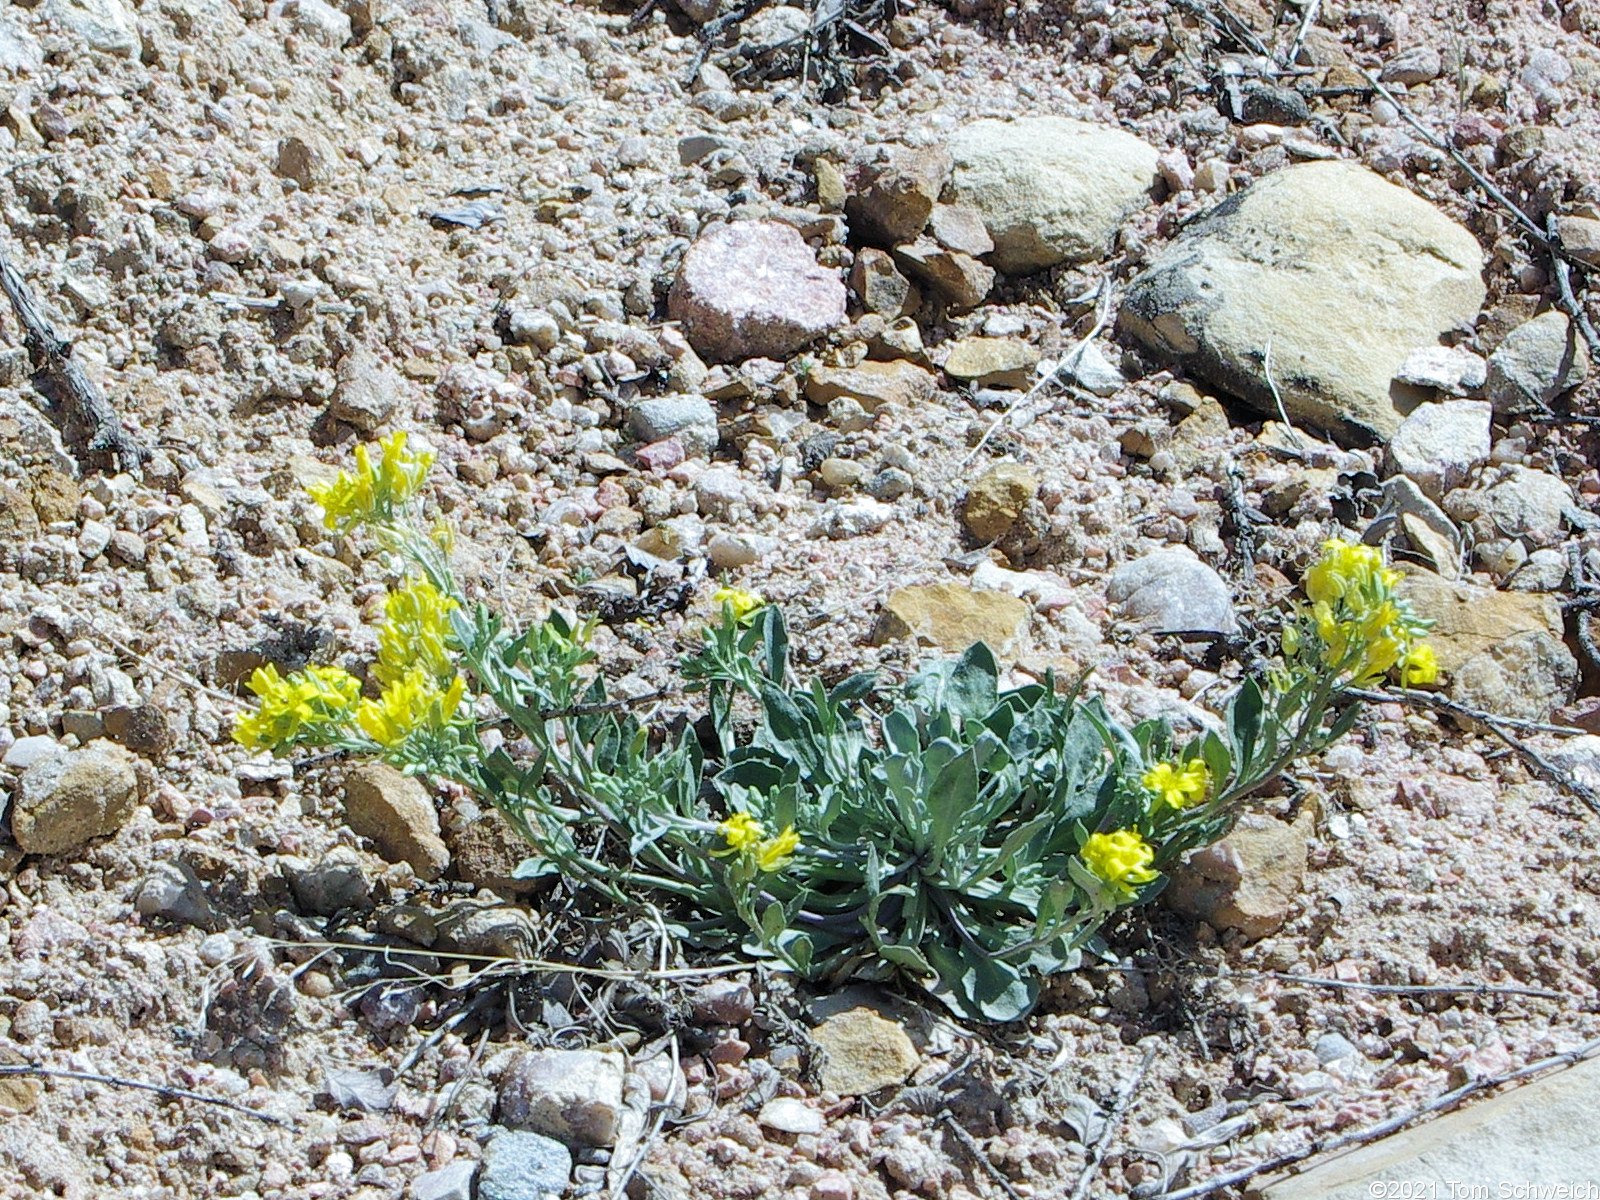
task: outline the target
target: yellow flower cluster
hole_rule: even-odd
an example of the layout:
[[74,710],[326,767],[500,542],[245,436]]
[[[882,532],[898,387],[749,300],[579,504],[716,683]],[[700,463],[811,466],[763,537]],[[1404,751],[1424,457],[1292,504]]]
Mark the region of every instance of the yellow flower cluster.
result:
[[1151,868],[1155,850],[1136,830],[1123,829],[1110,833],[1091,833],[1078,853],[1088,870],[1124,899],[1132,899],[1138,888],[1155,881],[1160,874]]
[[799,847],[800,838],[791,824],[780,834],[769,839],[761,822],[744,812],[736,812],[719,824],[718,829],[727,844],[726,850],[713,852],[717,856],[736,854],[747,857],[759,870],[770,873],[780,870],[786,865]]
[[308,487],[309,495],[325,510],[324,522],[327,528],[343,534],[365,523],[391,521],[397,513],[422,487],[434,459],[432,451],[409,451],[406,446],[407,436],[402,430],[378,442],[381,453],[377,464],[373,464],[367,446],[356,447],[356,472],[342,472],[332,483]]
[[450,636],[449,613],[459,606],[454,598],[442,593],[427,579],[418,577],[402,588],[390,593],[385,602],[385,623],[379,634],[379,653],[376,674],[385,684],[400,681],[414,669],[419,669],[434,679],[447,682],[456,675],[456,667],[448,652],[447,640]]
[[246,748],[278,751],[300,744],[325,744],[341,732],[360,699],[360,681],[341,668],[313,666],[284,678],[271,664],[255,670],[247,686],[261,701],[258,709],[239,718],[232,733],[235,740]]
[[1157,796],[1158,802],[1174,810],[1181,810],[1205,799],[1210,787],[1210,775],[1204,763],[1197,759],[1181,766],[1169,761],[1159,762],[1145,772],[1141,779],[1142,785]]
[[724,586],[717,589],[713,596],[713,603],[727,607],[736,622],[742,624],[751,616],[765,606],[766,601],[759,593],[738,587]]
[[[1311,619],[1322,646],[1322,663],[1341,673],[1349,672],[1356,687],[1372,683],[1397,666],[1406,684],[1434,683],[1438,665],[1431,649],[1419,642],[1428,625],[1416,619],[1394,593],[1402,576],[1384,565],[1377,548],[1334,539],[1325,543],[1323,557],[1307,571],[1303,584],[1311,605]],[[1293,653],[1294,644],[1285,645]]]
[[387,748],[397,747],[419,729],[438,733],[453,723],[465,691],[464,681],[456,675],[445,685],[419,667],[415,667],[399,678],[387,684],[378,700],[362,699],[356,709],[355,718],[360,729],[375,742]]

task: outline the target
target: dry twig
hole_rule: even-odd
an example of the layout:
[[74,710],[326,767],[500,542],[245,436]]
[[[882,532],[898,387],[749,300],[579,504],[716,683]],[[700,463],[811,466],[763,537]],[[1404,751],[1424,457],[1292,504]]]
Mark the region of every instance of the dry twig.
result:
[[84,441],[83,450],[88,455],[107,454],[116,470],[137,474],[150,456],[150,450],[124,429],[113,407],[73,353],[73,343],[61,337],[38,304],[25,280],[0,250],[0,283],[21,326],[33,366],[47,386],[41,389],[56,411],[70,441]]
[[1556,999],[1568,999],[1567,994],[1551,990],[1527,987],[1483,984],[1447,985],[1389,985],[1271,972],[1260,976],[1292,983],[1379,994],[1408,995],[1496,995]]
[[55,1069],[32,1065],[0,1065],[0,1076],[27,1076],[73,1080],[146,1091],[159,1095],[166,1099],[190,1100],[215,1106],[277,1126],[288,1129],[297,1128],[292,1121],[259,1111],[225,1099],[171,1086],[83,1071]]

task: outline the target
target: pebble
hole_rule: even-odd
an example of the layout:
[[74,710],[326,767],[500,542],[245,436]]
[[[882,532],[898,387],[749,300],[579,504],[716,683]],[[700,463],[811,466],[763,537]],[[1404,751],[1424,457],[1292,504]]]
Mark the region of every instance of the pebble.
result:
[[67,753],[68,749],[48,735],[32,735],[16,739],[0,758],[0,766],[14,772],[21,773],[44,759]]
[[719,441],[717,408],[702,396],[670,395],[649,398],[639,402],[630,409],[627,421],[628,432],[642,443],[655,444],[673,440],[681,447],[681,451],[691,457],[708,457]]
[[611,1146],[615,1140],[623,1106],[624,1059],[616,1051],[547,1049],[522,1052],[509,1064],[499,1083],[498,1120],[512,1128],[545,1135],[570,1144],[599,1147]]
[[778,543],[776,539],[761,535],[742,533],[717,533],[706,543],[706,555],[712,566],[718,569],[732,569],[756,564],[777,551]]
[[204,929],[215,928],[220,921],[202,882],[192,869],[182,862],[170,861],[156,864],[134,892],[134,908],[142,917],[157,917],[175,924],[188,925]]
[[833,502],[824,511],[821,521],[822,529],[828,537],[838,540],[862,536],[877,532],[889,524],[896,516],[893,506],[874,499],[864,498],[843,503]]
[[142,44],[133,16],[120,0],[49,0],[45,7],[47,16],[63,28],[80,38],[90,48],[121,56],[136,56]]
[[705,1024],[732,1026],[742,1026],[752,1019],[755,1009],[755,994],[748,984],[732,980],[714,980],[695,989],[688,998],[691,1014],[696,1021]]
[[994,542],[1008,533],[1023,511],[1039,492],[1041,481],[1035,472],[1021,464],[1001,463],[988,468],[970,487],[961,514],[962,522],[973,538],[982,543]]
[[822,1113],[797,1098],[779,1097],[767,1102],[759,1111],[757,1119],[762,1126],[789,1134],[819,1134],[826,1128],[826,1121]]
[[903,1083],[921,1063],[921,1057],[901,1025],[866,1007],[856,1007],[829,1017],[813,1030],[812,1037],[826,1053],[820,1076],[821,1087],[842,1096],[867,1095],[885,1087]]
[[115,833],[131,815],[138,800],[138,783],[133,756],[120,746],[102,740],[80,750],[38,758],[20,774],[13,800],[11,819],[12,836],[25,853],[50,855],[72,850],[91,839]]
[[368,908],[371,895],[371,885],[355,852],[345,847],[337,847],[315,864],[294,856],[284,856],[278,861],[297,904],[302,912],[323,916],[331,916],[342,911]]
[[562,1195],[566,1190],[572,1171],[572,1155],[560,1141],[535,1133],[505,1130],[495,1133],[485,1146],[481,1170],[477,1183],[477,1200],[544,1200]]
[[1118,567],[1109,579],[1105,595],[1110,602],[1120,605],[1124,616],[1135,621],[1152,633],[1232,635],[1239,629],[1227,583],[1216,572],[1185,547],[1173,547],[1152,552],[1142,558]]
[[368,763],[353,767],[344,780],[345,819],[352,831],[374,843],[379,853],[389,862],[407,862],[423,881],[437,879],[450,864],[450,854],[441,838],[439,820],[433,800],[421,782],[384,763]]
[[1489,357],[1484,392],[1497,413],[1510,414],[1547,411],[1550,402],[1588,377],[1590,366],[1587,350],[1565,313],[1552,309],[1513,329]]
[[1433,388],[1456,395],[1481,389],[1487,378],[1487,363],[1483,358],[1469,351],[1455,347],[1433,346],[1412,350],[1395,373],[1395,380],[1415,386]]
[[835,271],[819,265],[814,253],[793,227],[775,222],[747,221],[714,226],[702,235],[686,253],[668,297],[668,310],[699,355],[714,362],[740,361],[754,357],[783,358],[845,322],[846,289]]

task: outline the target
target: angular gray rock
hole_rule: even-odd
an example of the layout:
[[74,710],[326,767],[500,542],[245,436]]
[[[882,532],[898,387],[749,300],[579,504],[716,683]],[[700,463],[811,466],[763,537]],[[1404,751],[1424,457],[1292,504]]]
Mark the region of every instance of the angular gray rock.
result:
[[854,193],[846,200],[845,211],[855,229],[870,241],[888,247],[912,240],[920,234],[927,223],[951,170],[950,156],[941,149],[921,148],[901,151],[885,163],[865,166],[854,180]]
[[1131,283],[1121,309],[1120,326],[1149,347],[1270,414],[1276,409],[1264,362],[1270,344],[1272,374],[1290,418],[1352,442],[1389,439],[1419,396],[1392,381],[1412,350],[1475,318],[1485,296],[1482,252],[1473,236],[1422,199],[1354,163],[1328,161],[1291,166],[1266,176],[1191,226]]
[[1428,346],[1411,351],[1394,375],[1397,382],[1418,387],[1428,387],[1454,394],[1481,389],[1487,378],[1487,362],[1478,355],[1458,347]]
[[337,384],[330,403],[329,415],[352,426],[364,433],[373,433],[392,415],[398,403],[403,386],[399,373],[379,359],[369,348],[359,346],[341,359],[336,370]]
[[134,757],[122,747],[99,740],[85,748],[42,758],[22,773],[16,788],[11,819],[13,837],[25,853],[51,855],[74,849],[93,838],[116,833],[132,813],[138,799],[138,781]]
[[1025,274],[1066,262],[1086,261],[1100,256],[1123,221],[1145,203],[1158,174],[1158,152],[1141,140],[1118,129],[1057,117],[1030,117],[1009,121],[988,119],[971,122],[956,132],[947,145],[955,165],[944,200],[977,209],[995,246],[989,260],[1004,273]]
[[1120,605],[1124,616],[1138,621],[1148,631],[1156,633],[1233,635],[1239,629],[1229,589],[1220,576],[1184,546],[1157,550],[1116,569],[1107,584],[1107,600]]
[[1566,314],[1552,309],[1513,329],[1489,358],[1484,392],[1497,413],[1511,414],[1544,411],[1555,398],[1585,380],[1591,367],[1587,350]]
[[697,395],[679,394],[647,398],[630,408],[627,423],[628,432],[642,443],[653,443],[676,437],[689,457],[706,457],[715,449],[719,439],[717,410],[709,400]]
[[417,1177],[411,1185],[411,1200],[473,1200],[473,1180],[480,1164],[471,1160],[456,1160],[437,1170],[427,1172]]
[[709,360],[728,362],[754,357],[783,358],[845,321],[846,290],[836,271],[821,267],[799,233],[788,225],[767,221],[746,221],[714,226],[702,234],[685,255],[668,298],[669,315],[683,324],[683,331],[696,351]]
[[1564,519],[1562,511],[1573,504],[1571,488],[1555,475],[1518,465],[1503,468],[1498,480],[1490,477],[1485,487],[1468,492],[1459,492],[1449,498],[1447,508],[1452,516],[1472,522],[1478,531],[1480,543],[1498,538],[1524,538],[1536,544],[1549,544],[1557,540]]
[[572,1145],[604,1147],[614,1143],[623,1106],[624,1057],[616,1051],[543,1049],[523,1052],[509,1064],[499,1083],[498,1120],[509,1128],[542,1134]]
[[1490,460],[1492,408],[1487,402],[1471,400],[1449,400],[1419,405],[1399,426],[1389,444],[1389,456],[1395,468],[1413,481],[1431,498],[1438,502],[1446,492],[1465,484],[1470,472]]
[[485,1146],[481,1172],[477,1182],[477,1200],[541,1200],[562,1195],[566,1190],[572,1170],[572,1156],[567,1147],[551,1138],[535,1133],[504,1130],[495,1133]]
[[139,53],[142,43],[132,14],[120,0],[48,0],[46,14],[59,25],[77,36],[90,48],[121,56],[131,56]]

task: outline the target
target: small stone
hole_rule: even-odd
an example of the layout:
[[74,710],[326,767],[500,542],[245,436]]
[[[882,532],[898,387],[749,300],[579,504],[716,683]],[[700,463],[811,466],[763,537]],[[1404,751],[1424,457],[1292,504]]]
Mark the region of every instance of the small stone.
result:
[[1107,600],[1121,606],[1124,617],[1135,620],[1152,633],[1231,635],[1239,631],[1229,588],[1219,575],[1184,546],[1153,551],[1136,561],[1123,564],[1112,573],[1106,592]]
[[1600,267],[1600,221],[1590,217],[1565,216],[1558,218],[1557,231],[1563,249],[1575,259],[1591,267]]
[[54,468],[46,468],[34,473],[31,488],[31,501],[39,521],[45,525],[75,520],[82,497],[81,489],[76,481]]
[[352,426],[361,432],[370,434],[390,418],[398,404],[403,388],[398,372],[380,360],[369,348],[359,347],[342,357],[337,368],[335,389],[329,406],[329,415]]
[[792,226],[770,221],[748,221],[713,226],[701,235],[684,256],[668,298],[669,315],[680,322],[693,348],[708,360],[723,362],[759,357],[782,359],[845,321],[846,291],[836,272],[819,265],[811,249]]
[[1379,77],[1381,81],[1399,83],[1408,87],[1430,82],[1440,76],[1443,71],[1442,57],[1439,52],[1431,47],[1419,46],[1402,52],[1389,60],[1383,67]]
[[44,1040],[52,1033],[54,1026],[54,1015],[48,1003],[39,999],[29,999],[18,1005],[12,1018],[11,1037],[24,1044]]
[[731,1026],[742,1026],[752,1019],[755,1009],[755,995],[749,985],[733,980],[714,980],[695,989],[689,996],[690,1011],[695,1020],[704,1024]]
[[835,489],[859,487],[867,477],[867,470],[865,466],[853,460],[830,456],[819,465],[817,472],[823,483],[829,487]]
[[1194,186],[1197,191],[1204,193],[1227,192],[1232,174],[1230,166],[1225,159],[1208,159],[1195,169]]
[[1455,395],[1481,388],[1487,380],[1487,362],[1480,356],[1458,347],[1430,346],[1412,350],[1395,373],[1395,381],[1413,386],[1434,388]]
[[563,1143],[537,1133],[506,1130],[495,1134],[485,1146],[482,1166],[477,1185],[477,1200],[544,1200],[562,1195],[566,1190],[572,1171],[572,1155]]
[[1128,216],[1146,203],[1157,176],[1158,151],[1135,137],[1117,129],[1062,118],[1040,116],[1007,121],[984,119],[965,124],[948,142],[954,168],[945,200],[978,209],[994,242],[993,264],[1007,274],[1025,274],[1067,262],[1084,261],[1099,257]]
[[760,535],[741,533],[717,533],[706,544],[706,556],[715,569],[734,569],[755,564],[777,551],[778,543],[776,539]]
[[920,307],[921,297],[916,287],[898,269],[892,256],[883,250],[867,246],[857,253],[850,275],[850,285],[866,311],[879,314],[887,320],[894,320],[910,315]]
[[813,171],[819,208],[826,213],[841,212],[848,196],[843,175],[838,166],[832,160],[819,156],[813,162]]
[[1087,342],[1067,364],[1069,374],[1080,386],[1098,396],[1107,397],[1115,394],[1127,381],[1120,368],[1109,359],[1098,342]]
[[1325,1066],[1343,1060],[1361,1060],[1364,1056],[1359,1049],[1347,1038],[1337,1033],[1327,1033],[1318,1038],[1313,1049],[1320,1065]]
[[942,297],[950,308],[957,311],[965,311],[982,303],[993,287],[997,275],[995,269],[986,263],[966,253],[947,249],[931,239],[924,238],[894,247],[893,256],[897,264],[919,283]]
[[757,1120],[762,1126],[789,1134],[821,1134],[827,1125],[822,1113],[798,1099],[789,1097],[779,1097],[767,1102],[757,1114]]
[[291,19],[296,30],[325,46],[336,49],[348,43],[353,35],[353,24],[349,17],[323,0],[283,0],[282,14]]
[[602,1148],[614,1144],[623,1103],[624,1057],[616,1051],[539,1049],[521,1052],[509,1065],[499,1083],[498,1120],[512,1128],[541,1134],[568,1143]]
[[851,368],[815,367],[807,374],[805,382],[806,397],[813,403],[825,406],[838,397],[847,396],[856,400],[867,413],[874,413],[887,403],[909,408],[933,398],[937,383],[931,373],[910,362],[898,360],[890,362],[865,361]]
[[85,562],[91,562],[109,548],[114,532],[113,528],[104,522],[86,519],[83,523],[78,539],[78,553]]
[[837,504],[824,511],[821,524],[824,532],[832,539],[846,539],[878,532],[895,519],[894,507],[873,499],[864,498],[844,503]]
[[982,386],[1027,388],[1031,383],[1041,356],[1037,347],[1018,339],[1004,338],[968,337],[957,341],[951,348],[943,368],[951,377]]
[[133,16],[119,0],[50,0],[45,9],[47,17],[79,38],[92,49],[125,57],[137,55],[143,47]]
[[807,1200],[855,1200],[854,1184],[848,1175],[836,1170],[830,1170],[825,1172],[812,1183]]
[[48,735],[33,735],[19,738],[8,747],[0,761],[0,766],[19,774],[25,772],[35,764],[44,760],[69,753],[67,748]]
[[874,645],[907,638],[957,654],[981,641],[997,655],[1003,657],[1015,649],[1027,634],[1033,608],[1019,598],[994,591],[978,591],[954,582],[901,587],[889,595],[873,633]]
[[865,1007],[857,1007],[828,1018],[813,1030],[813,1038],[826,1054],[820,1073],[822,1087],[841,1096],[867,1095],[882,1088],[902,1084],[922,1062],[915,1048],[902,1026]]
[[83,749],[41,758],[21,773],[14,796],[11,820],[13,838],[25,853],[51,855],[74,849],[91,839],[115,833],[131,815],[139,794],[133,756],[121,747],[100,740]]
[[1234,929],[1253,941],[1280,930],[1291,914],[1302,887],[1309,842],[1315,831],[1314,809],[1307,805],[1293,826],[1261,813],[1245,813],[1225,839],[1193,852],[1185,863],[1173,873],[1172,884],[1164,896],[1169,907],[1221,929]]
[[928,221],[928,231],[936,242],[947,250],[959,252],[976,258],[992,252],[996,248],[983,222],[982,212],[970,206],[938,204],[934,206]]
[[1448,492],[1465,483],[1471,471],[1489,461],[1491,445],[1492,406],[1486,402],[1469,400],[1452,400],[1420,405],[1401,423],[1389,445],[1389,454],[1395,468],[1417,483],[1430,498],[1439,501]]
[[438,816],[428,790],[416,779],[380,762],[357,766],[346,775],[344,783],[346,822],[354,833],[371,840],[386,861],[409,863],[420,879],[430,881],[439,877],[450,864],[449,852],[441,838]]
[[1480,541],[1488,541],[1495,537],[1524,538],[1536,544],[1554,544],[1559,538],[1566,511],[1573,503],[1572,491],[1562,478],[1516,464],[1501,468],[1500,477],[1484,489],[1451,495],[1447,501],[1452,514],[1472,521],[1480,533]]
[[1556,397],[1578,385],[1588,376],[1590,365],[1588,352],[1568,317],[1554,308],[1513,329],[1489,358],[1484,393],[1498,413],[1512,414],[1545,411]]
[[962,522],[977,541],[987,543],[996,541],[1009,531],[1027,505],[1037,495],[1041,482],[1034,472],[1020,464],[1002,463],[989,468],[971,485],[962,512]]
[[214,929],[220,924],[220,919],[207,894],[204,885],[192,868],[180,861],[170,861],[157,864],[134,892],[134,910],[146,918],[156,917],[176,924],[187,925],[202,929]]
[[887,246],[911,241],[921,233],[950,174],[951,158],[944,150],[931,148],[901,151],[886,164],[877,164],[862,168],[855,180],[854,195],[845,201],[845,211],[854,226],[867,241]]
[[309,131],[303,134],[291,136],[278,140],[276,170],[280,177],[294,180],[303,189],[310,190],[327,184],[331,178],[336,156],[334,150],[323,136]]
[[[449,907],[435,919],[433,948],[441,952],[471,957],[528,957],[537,941],[537,929],[527,910],[503,904],[485,904],[473,901],[463,901]],[[426,926],[417,930],[426,937]]]
[[1245,125],[1268,125],[1282,127],[1292,127],[1306,124],[1310,119],[1310,108],[1304,96],[1294,89],[1263,84],[1245,88],[1243,92],[1240,115],[1241,123]]
[[688,135],[679,139],[677,146],[679,161],[682,166],[692,166],[719,150],[732,149],[737,145],[728,139],[713,135],[700,133]]
[[517,308],[512,310],[508,318],[507,331],[512,344],[534,346],[544,352],[554,348],[561,338],[561,327],[554,317],[542,310]]
[[627,422],[628,432],[642,443],[652,444],[675,438],[685,453],[693,457],[708,457],[719,441],[717,411],[714,405],[702,396],[682,395],[670,395],[650,398],[638,402],[630,409]]
[[344,847],[337,847],[314,865],[291,855],[280,859],[281,868],[298,907],[304,912],[321,916],[331,916],[343,911],[364,909],[370,906],[371,886],[355,853]]
[[422,1174],[413,1181],[410,1194],[413,1200],[473,1200],[473,1181],[479,1167],[479,1163],[469,1160],[457,1160],[439,1169]]
[[499,809],[488,808],[476,819],[445,835],[444,839],[450,853],[454,876],[464,882],[511,896],[528,894],[541,886],[538,878],[518,879],[513,874],[519,864],[531,856],[531,847]]
[[1457,702],[1480,711],[1520,720],[1547,721],[1558,706],[1571,702],[1578,680],[1578,663],[1560,639],[1543,632],[1527,632],[1513,636],[1466,660],[1451,675],[1449,694]]

